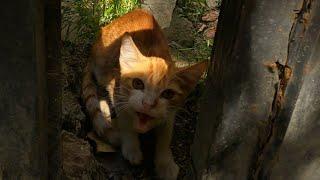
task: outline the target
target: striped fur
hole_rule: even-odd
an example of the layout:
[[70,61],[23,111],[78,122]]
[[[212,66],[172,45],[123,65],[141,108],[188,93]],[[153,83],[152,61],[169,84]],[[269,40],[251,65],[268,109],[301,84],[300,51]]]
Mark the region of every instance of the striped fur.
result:
[[[206,63],[200,63],[190,67],[181,69],[176,67],[171,59],[168,44],[159,26],[151,14],[143,10],[136,10],[117,19],[110,24],[102,28],[98,40],[94,43],[89,61],[84,72],[82,87],[82,98],[92,121],[93,126],[98,135],[105,137],[113,143],[121,145],[122,153],[132,164],[138,164],[143,159],[137,134],[146,132],[151,129],[157,129],[156,134],[157,138],[155,159],[156,171],[159,176],[164,179],[173,179],[177,177],[179,168],[174,162],[170,148],[171,137],[176,108],[181,105],[188,94],[194,87],[206,68]],[[162,97],[163,92],[168,89],[174,91],[174,95],[171,99]],[[140,80],[143,84],[142,89],[138,89],[133,85],[136,79]],[[111,120],[111,111],[114,107],[117,114],[117,118]],[[108,96],[101,96],[100,89],[107,92]],[[146,118],[150,120],[142,120]]]

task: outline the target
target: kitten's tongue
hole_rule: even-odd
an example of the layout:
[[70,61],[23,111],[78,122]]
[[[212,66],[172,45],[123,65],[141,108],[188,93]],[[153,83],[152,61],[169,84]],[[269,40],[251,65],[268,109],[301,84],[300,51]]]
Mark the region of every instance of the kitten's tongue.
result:
[[144,133],[148,131],[149,129],[150,131],[149,121],[153,119],[154,118],[146,114],[137,112],[137,113],[139,120],[137,125],[137,129],[142,133]]

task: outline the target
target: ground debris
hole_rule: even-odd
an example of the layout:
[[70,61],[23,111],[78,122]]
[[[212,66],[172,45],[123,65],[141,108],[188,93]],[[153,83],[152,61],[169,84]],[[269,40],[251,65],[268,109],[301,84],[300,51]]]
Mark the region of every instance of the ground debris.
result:
[[210,22],[214,22],[218,20],[219,13],[216,9],[212,9],[214,10],[211,10],[207,12],[203,15],[201,19],[203,20],[201,21]]
[[97,172],[97,167],[95,159],[92,153],[91,152],[91,147],[88,142],[80,138],[78,138],[73,134],[69,132],[65,131],[62,131],[61,136],[62,158],[62,168],[64,177],[68,179],[72,179],[87,176],[93,174],[96,170]]
[[96,135],[97,134],[91,131],[87,135],[87,137],[95,143],[96,147],[96,152],[99,153],[105,153],[116,152],[116,151],[111,145],[106,142],[101,138]]

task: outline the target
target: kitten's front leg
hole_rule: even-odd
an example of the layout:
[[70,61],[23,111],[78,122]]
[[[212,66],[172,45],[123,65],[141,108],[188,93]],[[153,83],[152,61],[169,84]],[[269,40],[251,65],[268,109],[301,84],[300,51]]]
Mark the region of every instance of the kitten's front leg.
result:
[[140,148],[140,144],[138,136],[138,134],[134,132],[121,132],[121,145],[122,153],[125,158],[125,159],[129,160],[131,164],[136,165],[140,164],[143,158],[142,153]]
[[157,175],[162,179],[169,180],[177,179],[178,174],[179,172],[179,168],[174,161],[170,147],[173,125],[173,121],[167,122],[167,123],[159,127],[157,127],[156,132],[156,139],[155,160],[155,166]]

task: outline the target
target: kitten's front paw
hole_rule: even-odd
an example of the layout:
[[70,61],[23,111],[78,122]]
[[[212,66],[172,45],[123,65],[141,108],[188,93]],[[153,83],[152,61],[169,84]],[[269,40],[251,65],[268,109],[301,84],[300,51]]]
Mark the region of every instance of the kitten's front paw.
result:
[[111,127],[107,121],[101,113],[98,113],[93,120],[93,126],[96,133],[100,136],[104,136],[105,129],[109,127]]
[[126,159],[133,165],[139,165],[143,159],[143,156],[141,151],[139,147],[127,146],[123,146],[122,149],[122,153],[125,159]]
[[156,172],[159,178],[163,180],[176,180],[179,172],[179,168],[176,163],[175,163],[173,159],[171,159],[166,161],[160,160],[155,162],[156,168]]

